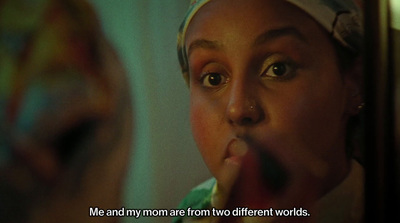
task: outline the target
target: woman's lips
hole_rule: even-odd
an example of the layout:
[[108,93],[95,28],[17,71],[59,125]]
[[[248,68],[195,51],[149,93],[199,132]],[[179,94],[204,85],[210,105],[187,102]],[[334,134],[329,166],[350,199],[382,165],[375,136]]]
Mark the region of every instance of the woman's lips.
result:
[[225,159],[225,163],[235,165],[240,165],[241,162],[248,151],[249,148],[246,142],[243,141],[238,139],[235,139],[231,140],[227,147],[227,153]]
[[[259,144],[254,141],[249,142],[244,140],[235,138],[230,141],[227,147],[226,155],[224,160],[227,165],[239,167],[242,172],[251,171],[256,171],[257,178],[261,180],[271,191],[277,192],[282,190],[288,183],[289,179],[289,175],[287,171],[279,161],[271,154],[265,150],[265,147]],[[243,170],[248,169],[250,170]]]

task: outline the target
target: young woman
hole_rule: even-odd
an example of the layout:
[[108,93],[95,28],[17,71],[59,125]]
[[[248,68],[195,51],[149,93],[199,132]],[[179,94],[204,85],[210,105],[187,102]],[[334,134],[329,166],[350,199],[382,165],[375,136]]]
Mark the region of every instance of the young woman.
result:
[[[194,1],[181,27],[178,40],[178,52],[184,76],[189,86],[191,101],[191,119],[193,134],[204,160],[215,179],[193,190],[183,202],[180,207],[233,209],[246,206],[251,209],[306,209],[302,214],[290,214],[296,221],[329,222],[357,222],[362,219],[363,197],[363,170],[359,163],[352,159],[350,142],[353,120],[363,106],[360,65],[362,34],[359,10],[352,1],[327,0],[323,1],[281,0],[205,0]],[[226,222],[255,222],[292,221],[286,217],[280,219],[275,212],[267,216],[232,218]],[[214,218],[199,218],[192,221],[218,221]]]

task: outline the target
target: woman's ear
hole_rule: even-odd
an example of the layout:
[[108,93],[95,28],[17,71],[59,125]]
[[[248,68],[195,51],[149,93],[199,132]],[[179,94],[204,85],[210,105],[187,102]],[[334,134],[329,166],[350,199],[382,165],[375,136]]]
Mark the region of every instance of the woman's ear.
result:
[[345,85],[347,92],[347,96],[346,113],[350,115],[350,116],[357,115],[364,106],[364,93],[363,82],[364,84],[363,75],[363,62],[361,57],[358,57],[351,66],[344,70],[344,79]]

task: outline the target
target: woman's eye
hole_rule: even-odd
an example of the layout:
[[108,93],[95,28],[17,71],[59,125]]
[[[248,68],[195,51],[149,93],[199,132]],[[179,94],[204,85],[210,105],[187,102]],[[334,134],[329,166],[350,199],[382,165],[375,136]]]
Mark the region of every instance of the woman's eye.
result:
[[208,87],[216,87],[224,83],[226,83],[226,77],[218,73],[206,73],[202,78],[202,82],[203,86]]
[[288,63],[282,62],[276,62],[278,63],[274,63],[268,67],[266,71],[262,76],[270,77],[275,78],[285,77],[290,74],[292,73],[292,68]]

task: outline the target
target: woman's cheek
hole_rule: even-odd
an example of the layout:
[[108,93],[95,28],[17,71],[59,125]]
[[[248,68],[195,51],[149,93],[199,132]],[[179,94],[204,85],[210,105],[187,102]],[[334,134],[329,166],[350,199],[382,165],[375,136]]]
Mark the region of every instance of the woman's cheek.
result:
[[203,148],[207,148],[212,147],[215,140],[212,139],[216,137],[215,133],[218,128],[218,119],[220,111],[218,109],[214,101],[207,97],[195,86],[191,89],[190,114],[190,118],[192,131],[194,138],[201,152],[203,153]]
[[224,151],[224,135],[225,131],[221,128],[218,113],[214,110],[212,106],[208,106],[207,107],[208,103],[193,103],[196,101],[192,101],[190,114],[192,133],[197,146],[202,156],[204,161],[212,173],[216,174],[219,170]]
[[211,118],[212,114],[205,103],[200,103],[197,101],[192,101],[190,111],[190,116],[192,132],[195,141],[204,159],[207,159],[208,148],[212,148],[213,146],[212,132],[214,131],[214,127]]
[[203,112],[201,108],[198,108],[201,106],[192,106],[194,105],[191,106],[190,117],[192,132],[194,138],[197,143],[198,144],[202,142],[205,142],[206,136],[205,138],[205,133],[207,129],[207,127],[203,120],[204,120],[204,117]]

